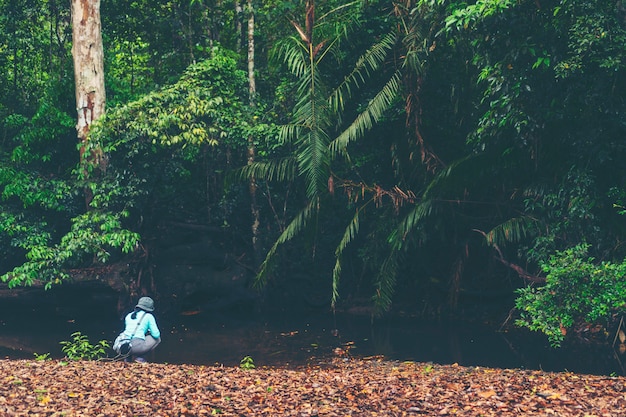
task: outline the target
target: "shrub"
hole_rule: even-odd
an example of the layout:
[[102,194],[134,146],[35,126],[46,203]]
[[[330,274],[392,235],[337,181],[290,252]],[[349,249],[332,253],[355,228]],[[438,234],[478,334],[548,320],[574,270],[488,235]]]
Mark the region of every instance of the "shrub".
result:
[[604,262],[596,263],[593,258],[587,256],[588,245],[582,244],[553,255],[542,267],[546,275],[546,284],[540,288],[528,287],[518,290],[519,295],[515,305],[521,312],[521,316],[515,324],[546,334],[551,344],[556,347],[560,346],[566,335],[569,328],[576,324],[585,323],[598,323],[609,319],[612,314],[626,312],[626,259],[620,263]]

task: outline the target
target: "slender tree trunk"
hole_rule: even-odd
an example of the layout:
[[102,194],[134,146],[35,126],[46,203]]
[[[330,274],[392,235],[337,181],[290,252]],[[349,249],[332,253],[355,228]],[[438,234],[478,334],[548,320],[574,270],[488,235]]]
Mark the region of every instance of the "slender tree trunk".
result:
[[[254,109],[256,102],[256,84],[254,71],[255,69],[255,46],[254,42],[255,20],[253,4],[252,0],[247,0],[248,18],[248,68],[249,94],[250,106]],[[249,184],[249,190],[251,201],[252,224],[251,228],[252,236],[253,258],[255,269],[257,266],[260,253],[259,236],[260,216],[256,197],[257,189],[257,184],[255,178],[251,177]],[[252,164],[255,160],[256,150],[253,135],[248,135],[248,164]]]
[[[104,83],[103,47],[101,31],[100,8],[100,0],[72,0],[71,8],[72,18],[72,53],[74,65],[76,103],[77,113],[77,136],[81,145],[79,150],[81,164],[90,164],[98,171],[104,171],[106,167],[106,161],[99,146],[89,146],[88,137],[91,124],[104,114],[106,97]],[[93,196],[90,191],[86,191],[86,201],[88,206]]]
[[240,54],[242,47],[242,42],[243,34],[242,21],[243,9],[240,0],[235,0],[235,33],[237,34],[236,47],[236,52]]
[[255,46],[254,42],[255,28],[255,19],[253,5],[253,0],[248,0],[247,6],[249,15],[248,18],[248,70],[249,87],[250,101],[251,106],[255,106],[256,86],[255,76],[254,72],[255,68]]
[[216,42],[220,42],[221,34],[221,24],[224,20],[223,11],[223,4],[222,0],[217,0],[216,3],[213,22],[214,30],[213,29],[214,35],[214,39]]

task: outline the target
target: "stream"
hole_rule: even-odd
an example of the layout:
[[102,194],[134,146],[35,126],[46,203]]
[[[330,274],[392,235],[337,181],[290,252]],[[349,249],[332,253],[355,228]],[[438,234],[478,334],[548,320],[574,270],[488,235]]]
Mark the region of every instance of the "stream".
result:
[[[299,366],[334,357],[366,357],[379,356],[391,360],[426,362],[502,368],[535,369],[604,375],[624,375],[621,365],[610,347],[567,346],[557,349],[550,347],[544,336],[521,329],[502,332],[492,326],[437,320],[423,320],[412,318],[392,318],[372,321],[369,316],[324,312],[293,314],[280,313],[264,314],[249,312],[195,312],[189,315],[160,312],[157,305],[156,318],[162,333],[162,342],[147,360],[161,363],[211,365],[215,364],[238,365],[245,356],[251,357],[256,366]],[[69,341],[73,332],[82,332],[93,345],[100,340],[112,341],[122,328],[122,323],[111,297],[64,300],[52,295],[35,300],[4,300],[0,306],[0,357],[13,359],[28,358],[47,353],[53,358],[63,358],[60,341]]]

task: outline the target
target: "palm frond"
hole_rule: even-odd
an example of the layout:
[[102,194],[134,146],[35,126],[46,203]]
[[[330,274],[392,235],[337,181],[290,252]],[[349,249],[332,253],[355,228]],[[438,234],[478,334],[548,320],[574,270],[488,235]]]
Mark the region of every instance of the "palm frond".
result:
[[278,133],[278,138],[280,143],[285,144],[291,144],[293,140],[299,136],[299,131],[305,127],[302,123],[298,124],[299,123],[290,123],[279,126]]
[[357,210],[351,221],[344,231],[344,234],[335,251],[336,262],[333,270],[332,293],[331,305],[334,307],[339,296],[339,284],[341,273],[341,265],[343,252],[346,248],[353,240],[359,232],[360,222],[359,216],[360,210]]
[[353,1],[341,5],[336,7],[322,15],[317,18],[318,21],[323,21],[328,17],[331,15],[344,11],[349,8],[356,5],[360,5],[362,3],[359,1]]
[[242,167],[235,171],[227,177],[228,182],[231,182],[235,179],[240,180],[247,180],[251,178],[263,179],[269,181],[289,181],[294,179],[296,175],[296,159],[290,156],[288,157],[276,160],[264,162],[256,162]]
[[329,140],[328,137],[324,131],[318,129],[309,132],[304,136],[304,140],[298,152],[297,156],[299,172],[306,178],[306,193],[309,198],[313,198],[327,188],[328,179],[330,170],[330,158],[327,145]]
[[330,145],[333,155],[344,151],[349,143],[358,139],[364,135],[364,133],[371,129],[374,123],[381,119],[385,111],[389,109],[394,100],[397,96],[400,88],[400,72],[395,72],[378,94],[369,102],[367,108],[361,113],[356,118],[351,125],[340,134]]
[[413,207],[399,224],[396,230],[390,237],[390,243],[394,246],[401,247],[404,237],[418,226],[419,222],[432,214],[435,207],[435,202],[443,196],[456,193],[458,189],[466,187],[465,178],[480,178],[480,175],[467,175],[468,171],[473,171],[477,169],[484,169],[484,164],[479,156],[469,156],[464,158],[460,158],[439,171],[427,185],[421,195],[421,201]]
[[538,223],[536,219],[526,216],[516,217],[506,220],[490,230],[485,236],[488,244],[501,246],[507,243],[511,243],[518,242],[525,238],[538,233]]
[[421,221],[432,214],[434,207],[433,200],[429,199],[426,199],[415,205],[402,220],[394,231],[390,235],[389,242],[393,250],[399,250],[402,248],[405,237],[418,226]]
[[298,213],[281,234],[274,243],[268,252],[263,262],[260,267],[260,270],[256,277],[254,284],[258,287],[263,287],[267,281],[267,275],[271,272],[275,256],[278,249],[281,245],[291,240],[303,230],[305,229],[313,215],[313,214],[317,212],[319,204],[319,199],[314,199],[309,201],[307,205]]
[[[459,168],[463,166],[468,161],[472,159],[472,156],[461,158],[451,163],[437,173],[433,179],[428,184],[423,193],[423,197],[429,198],[437,190],[441,195],[443,187],[450,189],[452,184],[447,184],[445,182],[451,183],[450,179],[454,179],[458,177],[465,177]],[[467,167],[467,169],[473,169],[473,167]]]
[[[362,87],[373,72],[380,68],[396,40],[395,35],[389,34],[369,49],[357,62],[354,68],[334,91],[330,91],[325,83],[326,79],[320,71],[321,61],[333,55],[346,31],[325,32],[316,25],[314,38],[312,28],[313,13],[311,8],[307,13],[307,28],[303,31],[301,26],[295,25],[300,37],[293,37],[275,49],[276,54],[297,78],[296,103],[293,109],[291,123],[282,127],[279,133],[279,139],[294,146],[294,160],[279,166],[263,165],[251,165],[246,172],[260,176],[278,178],[293,174],[304,181],[308,203],[296,216],[278,238],[268,252],[255,281],[260,286],[265,284],[280,245],[291,240],[306,228],[316,226],[311,220],[319,212],[321,197],[327,193],[333,152],[346,148],[348,143],[360,137],[379,120],[397,97],[400,86],[400,72],[394,73],[380,92],[373,97],[364,111],[357,117],[347,131],[340,136],[333,148],[330,133],[344,109],[344,101],[352,97],[353,89]],[[336,263],[333,273],[333,287],[332,302],[334,306],[338,297],[339,280],[341,272],[342,253],[359,231],[359,210],[345,229],[344,235],[336,249]],[[388,295],[392,289],[382,280],[381,287],[383,292]]]
[[371,73],[377,70],[384,61],[388,53],[392,48],[396,41],[396,33],[389,33],[367,51],[356,63],[354,68],[334,90],[330,95],[329,99],[330,107],[335,111],[342,111],[347,100],[351,98],[353,88],[359,88],[364,84]]
[[329,52],[334,53],[335,47],[339,42],[339,37],[336,37],[329,42],[327,41],[318,45],[318,48],[322,48],[322,53],[317,56],[318,51],[314,51],[313,54],[316,57],[315,64],[318,65],[324,60],[326,56]]
[[[414,13],[406,30],[407,31],[403,38],[403,43],[407,52],[403,61],[403,66],[410,71],[414,72],[415,74],[422,75],[424,71],[426,60],[432,41],[433,28],[432,25],[440,20],[433,18],[425,18],[425,14],[429,14],[423,10],[419,13]],[[430,14],[434,13],[431,10]]]
[[288,70],[298,78],[304,76],[309,70],[309,63],[307,59],[308,49],[306,45],[296,37],[291,37],[279,45],[272,54],[272,59],[276,59],[284,62],[287,66]]
[[395,287],[398,265],[398,251],[392,251],[382,264],[375,279],[375,287],[376,291],[373,297],[374,306],[376,315],[380,315],[386,311],[388,311],[392,303],[392,298],[395,291]]
[[[315,88],[320,92],[313,95],[309,95],[298,102],[294,110],[293,123],[300,125],[305,129],[311,130],[320,129],[327,129],[331,123],[331,119],[327,102],[323,97],[323,92],[325,88],[323,84],[319,82],[315,82]],[[294,137],[297,142],[299,137]]]

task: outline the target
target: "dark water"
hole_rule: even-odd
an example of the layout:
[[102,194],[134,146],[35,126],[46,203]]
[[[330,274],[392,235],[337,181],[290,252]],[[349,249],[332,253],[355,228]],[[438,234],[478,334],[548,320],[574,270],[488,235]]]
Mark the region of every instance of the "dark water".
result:
[[[521,330],[500,332],[492,327],[454,322],[428,321],[406,318],[389,319],[372,322],[368,316],[334,315],[329,312],[321,312],[296,315],[292,314],[214,313],[205,312],[190,316],[164,312],[162,316],[156,313],[163,336],[163,342],[148,360],[163,363],[218,364],[237,365],[244,356],[251,356],[256,366],[271,365],[303,365],[346,352],[351,356],[368,356],[381,355],[388,359],[505,368],[540,369],[548,371],[570,371],[579,373],[623,375],[623,371],[611,348],[595,348],[583,346],[567,346],[554,350],[541,335]],[[16,300],[4,303],[0,308],[0,357],[13,358],[33,358],[35,354],[49,353],[54,359],[63,357],[59,341],[71,340],[71,334],[78,331],[87,336],[92,344],[102,339],[112,341],[121,329],[121,322],[109,298],[67,301],[51,296],[33,305]]]

